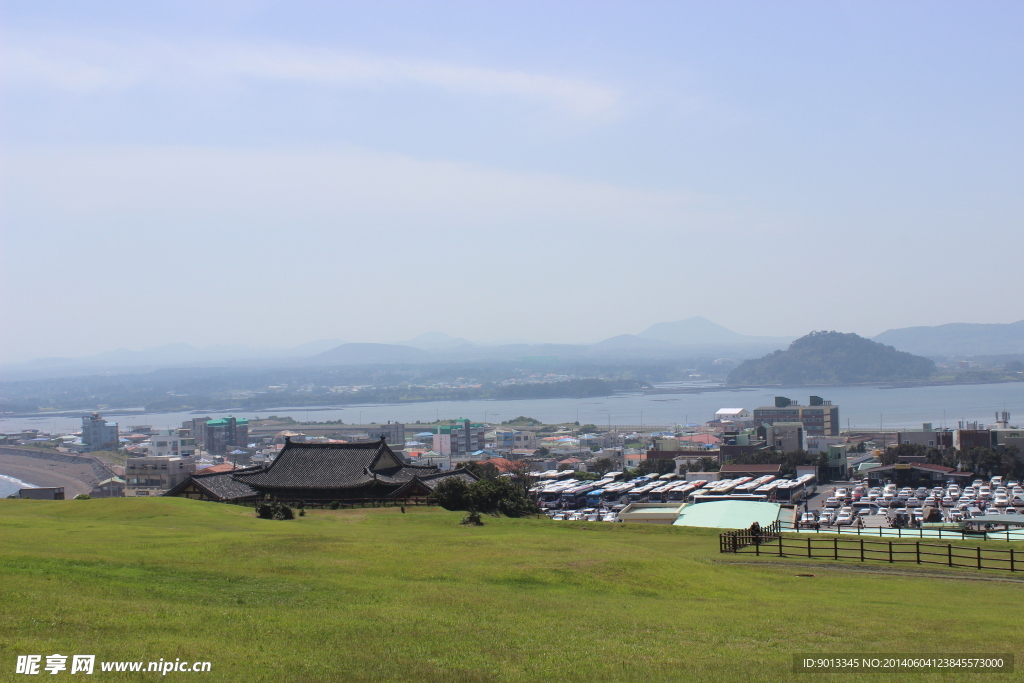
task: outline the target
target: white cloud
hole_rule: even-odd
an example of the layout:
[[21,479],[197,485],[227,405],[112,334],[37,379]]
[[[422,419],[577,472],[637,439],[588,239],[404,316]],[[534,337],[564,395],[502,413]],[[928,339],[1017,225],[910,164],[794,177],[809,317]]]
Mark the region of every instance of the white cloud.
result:
[[258,80],[314,84],[323,86],[376,87],[430,86],[457,93],[521,98],[551,106],[569,116],[583,118],[612,117],[621,95],[617,89],[590,81],[522,71],[413,59],[353,54],[333,49],[305,47],[279,43],[171,43],[154,39],[111,41],[84,40],[80,38],[34,37],[30,39],[7,39],[3,54],[5,80],[12,84],[85,92],[125,88],[152,83],[160,85],[240,80]]

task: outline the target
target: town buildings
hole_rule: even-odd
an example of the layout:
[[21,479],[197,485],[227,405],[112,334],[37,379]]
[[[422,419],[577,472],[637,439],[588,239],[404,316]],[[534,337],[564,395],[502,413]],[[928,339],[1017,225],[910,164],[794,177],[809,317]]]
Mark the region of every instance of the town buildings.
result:
[[771,425],[777,422],[799,422],[803,424],[808,436],[838,436],[840,432],[839,407],[817,396],[810,396],[809,406],[802,406],[786,397],[775,397],[775,406],[768,406],[757,408],[753,411],[753,419],[756,424],[763,425]]
[[532,449],[536,448],[536,435],[532,432],[523,430],[509,429],[496,429],[494,433],[495,443],[495,447],[500,451],[509,451],[517,449]]
[[455,421],[456,425],[442,425],[434,428],[433,450],[440,454],[457,456],[466,455],[482,450],[486,447],[485,431],[484,424],[474,423],[467,419],[460,419]]
[[178,456],[145,456],[126,459],[124,496],[150,496],[159,495],[175,486],[189,477],[196,470],[194,458]]
[[150,444],[148,448],[148,456],[174,456],[191,457],[195,455],[195,440],[189,436],[181,436],[181,430],[151,430],[150,435]]
[[207,421],[203,427],[204,434],[203,441],[203,447],[205,451],[211,454],[223,455],[235,449],[248,447],[248,420],[230,417]]
[[117,450],[119,446],[118,424],[104,420],[97,412],[82,418],[82,443],[86,451],[111,450]]

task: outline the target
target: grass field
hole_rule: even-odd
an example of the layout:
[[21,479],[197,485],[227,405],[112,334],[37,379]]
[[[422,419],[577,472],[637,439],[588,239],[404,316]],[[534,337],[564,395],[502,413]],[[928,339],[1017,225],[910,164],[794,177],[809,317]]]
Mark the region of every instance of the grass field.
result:
[[[489,519],[482,528],[458,525],[461,514],[430,508],[321,511],[288,522],[257,520],[247,508],[163,498],[44,502],[0,499],[0,680],[34,680],[13,674],[17,654],[96,654],[98,660],[209,660],[210,673],[169,673],[168,678],[210,681],[631,681],[890,680],[896,675],[792,674],[792,653],[935,653],[976,652],[1024,654],[1019,628],[1024,608],[1024,582],[995,572],[843,564],[718,555],[717,532],[656,526]],[[97,673],[97,680],[151,680],[160,674]],[[953,680],[949,674],[899,674],[898,680]],[[963,675],[955,680],[1011,680],[1020,674]]]

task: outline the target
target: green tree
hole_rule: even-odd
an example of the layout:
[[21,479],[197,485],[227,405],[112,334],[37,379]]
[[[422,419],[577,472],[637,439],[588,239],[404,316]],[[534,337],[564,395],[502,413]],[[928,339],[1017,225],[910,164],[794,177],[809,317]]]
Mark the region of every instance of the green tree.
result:
[[613,470],[615,466],[614,462],[611,458],[603,457],[595,460],[591,466],[596,474],[603,475]]

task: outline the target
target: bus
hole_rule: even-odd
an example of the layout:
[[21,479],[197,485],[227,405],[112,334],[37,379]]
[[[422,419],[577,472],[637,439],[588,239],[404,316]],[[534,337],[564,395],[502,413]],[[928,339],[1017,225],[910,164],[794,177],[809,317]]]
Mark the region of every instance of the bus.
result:
[[669,482],[674,480],[678,478],[678,475],[674,473],[666,473],[657,478],[661,481],[665,482]]
[[583,484],[585,485],[574,486],[563,491],[561,495],[562,509],[574,509],[580,507],[580,504],[584,502],[588,493],[594,489],[593,484]]
[[740,485],[735,488],[735,493],[752,493],[761,486],[777,478],[773,475],[766,475]]
[[604,499],[605,492],[605,488],[595,488],[587,493],[585,498],[587,507],[599,507]]
[[671,489],[675,488],[676,483],[670,482],[659,485],[651,490],[648,495],[648,502],[657,503],[665,502],[667,494]]
[[686,501],[689,495],[694,492],[701,489],[708,482],[705,480],[694,480],[696,481],[678,483],[675,487],[668,492],[667,496],[667,500],[673,502]]
[[659,486],[659,482],[649,482],[638,487],[632,488],[627,495],[629,502],[639,502],[646,498],[652,490]]
[[797,504],[806,497],[813,494],[816,489],[816,477],[812,474],[808,474],[786,482],[775,489],[776,496],[775,497],[778,502],[783,502]]

